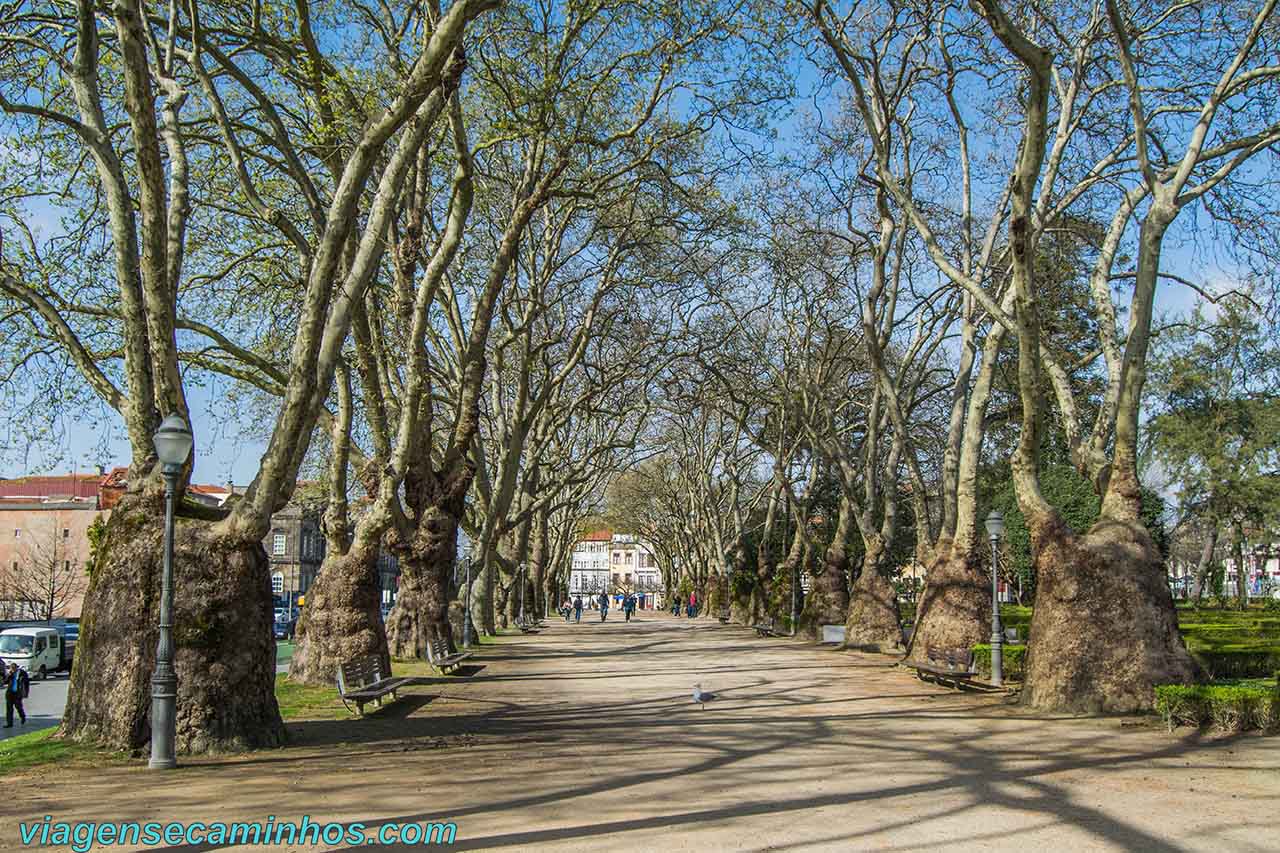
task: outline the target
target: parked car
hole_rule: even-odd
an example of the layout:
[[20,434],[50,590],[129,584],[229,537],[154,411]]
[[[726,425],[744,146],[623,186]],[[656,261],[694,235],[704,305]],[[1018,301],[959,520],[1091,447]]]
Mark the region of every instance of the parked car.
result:
[[53,627],[18,627],[7,629],[0,633],[0,659],[4,664],[15,663],[29,674],[42,680],[46,679],[50,673],[70,668],[70,660],[63,653],[64,646],[61,633]]

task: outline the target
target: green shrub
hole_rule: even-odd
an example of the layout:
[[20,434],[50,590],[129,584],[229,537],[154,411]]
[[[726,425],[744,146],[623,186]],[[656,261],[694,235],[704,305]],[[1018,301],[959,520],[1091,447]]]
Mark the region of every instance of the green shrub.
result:
[[1261,649],[1238,649],[1208,650],[1187,643],[1192,655],[1204,668],[1214,680],[1266,677],[1267,673],[1274,672],[1280,664],[1280,649],[1275,648]]
[[[1002,675],[1005,680],[1022,681],[1024,677],[1024,669],[1026,646],[1019,644],[1012,645],[1002,645]],[[974,664],[979,673],[989,679],[991,675],[991,644],[977,644],[972,647],[974,654]]]
[[1274,687],[1238,684],[1216,685],[1164,685],[1156,687],[1156,708],[1171,729],[1176,725],[1210,726],[1224,731],[1237,732],[1253,729],[1272,731],[1280,724],[1280,689]]

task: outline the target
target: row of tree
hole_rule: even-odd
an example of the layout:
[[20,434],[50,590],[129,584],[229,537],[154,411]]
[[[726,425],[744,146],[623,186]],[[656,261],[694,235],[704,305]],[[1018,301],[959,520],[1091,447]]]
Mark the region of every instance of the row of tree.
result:
[[[1139,473],[1141,412],[1165,234],[1184,235],[1185,209],[1206,211],[1241,265],[1267,257],[1272,210],[1251,189],[1270,180],[1266,156],[1277,141],[1274,2],[1131,10],[1112,0],[1010,10],[991,0],[963,8],[911,0],[868,4],[470,0],[215,3],[49,0],[0,7],[0,108],[5,118],[0,286],[8,401],[28,425],[102,406],[123,423],[131,453],[128,488],[96,553],[63,733],[132,748],[146,741],[160,574],[161,487],[150,437],[164,414],[190,415],[198,396],[266,447],[248,491],[219,512],[184,504],[177,530],[178,748],[190,752],[280,743],[264,534],[304,477],[321,484],[327,553],[301,622],[290,677],[327,685],[338,662],[356,655],[419,657],[433,640],[452,642],[463,607],[489,632],[562,588],[581,520],[604,503],[655,546],[672,590],[685,583],[744,621],[791,606],[802,569],[816,575],[801,624],[846,621],[851,644],[884,648],[901,635],[891,570],[908,557],[928,568],[915,642],[957,646],[980,638],[990,610],[976,528],[995,471],[1005,462],[1033,549],[1038,587],[1027,697],[1036,707],[1126,709],[1150,704],[1153,683],[1193,677],[1144,513]],[[1045,492],[1048,453],[1086,477],[1100,500],[1096,522],[1075,531]],[[787,139],[764,146],[799,83],[817,76],[818,109],[792,121]],[[385,548],[402,568],[397,602],[383,625],[375,564]],[[460,584],[459,534],[470,540],[476,583]]]

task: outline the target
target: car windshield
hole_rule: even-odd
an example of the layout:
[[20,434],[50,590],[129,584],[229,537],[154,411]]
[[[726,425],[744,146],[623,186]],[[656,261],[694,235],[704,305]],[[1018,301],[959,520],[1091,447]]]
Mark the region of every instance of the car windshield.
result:
[[4,635],[0,637],[0,653],[15,653],[30,654],[33,648],[33,637],[29,635]]

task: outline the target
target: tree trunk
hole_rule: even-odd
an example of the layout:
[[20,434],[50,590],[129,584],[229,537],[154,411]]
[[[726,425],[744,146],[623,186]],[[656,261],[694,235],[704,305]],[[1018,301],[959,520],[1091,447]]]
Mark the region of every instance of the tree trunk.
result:
[[918,603],[915,623],[907,656],[921,658],[929,646],[941,648],[966,648],[989,639],[992,601],[989,583],[981,571],[978,556],[973,549],[954,543],[938,548],[934,559],[928,568],[923,592]]
[[804,607],[797,632],[816,639],[822,625],[841,625],[847,621],[850,601],[848,575],[850,561],[847,542],[843,540],[837,530],[836,538],[827,549],[824,556],[823,570],[814,580],[812,590]]
[[1247,610],[1248,604],[1248,568],[1245,561],[1244,536],[1242,524],[1238,519],[1232,522],[1232,553],[1236,568],[1236,588],[1237,608],[1242,611]]
[[1074,534],[1055,513],[1029,518],[1038,578],[1037,595],[1025,670],[1024,703],[1037,709],[1092,713],[1129,713],[1152,708],[1156,684],[1193,683],[1202,676],[1178,632],[1176,614],[1158,550],[1139,520],[1101,517],[1084,536]]
[[1213,565],[1213,558],[1216,550],[1218,535],[1218,527],[1215,521],[1210,520],[1211,525],[1205,540],[1193,580],[1194,585],[1191,594],[1194,599],[1198,601],[1203,598],[1208,581]]
[[[179,517],[176,522],[173,599],[173,631],[178,688],[177,699],[176,746],[180,755],[222,752],[281,745],[286,736],[274,693],[275,665],[272,600],[267,558],[260,541],[234,541],[211,522]],[[127,494],[112,512],[85,599],[81,632],[60,734],[73,739],[95,741],[115,749],[140,749],[150,740],[151,680],[155,664],[163,553],[163,499],[157,494]]]
[[344,662],[372,654],[380,660],[384,677],[390,677],[391,671],[386,635],[382,620],[377,568],[377,546],[357,543],[345,554],[329,553],[307,595],[307,603],[298,626],[296,647],[290,663],[289,678],[294,681],[319,686],[334,685],[337,667]]
[[846,628],[845,648],[868,651],[889,652],[900,650],[902,643],[901,621],[895,589],[889,579],[880,572],[880,564],[884,549],[883,543],[874,540],[867,542],[862,572],[853,585]]
[[401,561],[400,591],[395,605],[388,616],[387,633],[389,651],[392,657],[403,659],[426,658],[428,643],[441,639],[451,651],[455,649],[449,618],[449,593],[457,547],[457,533],[462,510],[462,500],[458,499],[432,503],[423,508],[414,535],[409,539],[407,552]]

